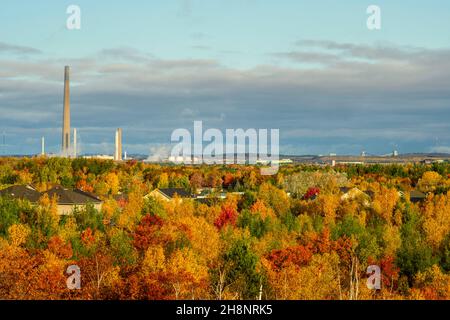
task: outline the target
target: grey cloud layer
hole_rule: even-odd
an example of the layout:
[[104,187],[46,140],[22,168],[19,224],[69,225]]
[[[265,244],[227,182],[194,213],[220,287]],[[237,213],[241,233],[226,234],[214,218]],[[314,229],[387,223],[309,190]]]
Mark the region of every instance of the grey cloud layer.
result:
[[15,54],[23,54],[27,55],[32,54],[40,54],[41,52],[40,50],[30,47],[16,45],[4,43],[5,42],[0,42],[0,54],[4,53]]
[[280,128],[282,143],[286,151],[304,153],[323,153],[327,152],[356,153],[363,149],[376,153],[384,153],[396,145],[403,152],[445,150],[450,143],[450,49],[433,50],[381,44],[371,45],[360,45],[321,41],[302,40],[298,42],[295,51],[274,54],[278,62],[244,70],[227,67],[212,59],[165,60],[132,48],[116,48],[106,49],[93,56],[68,61],[39,59],[23,61],[19,59],[0,59],[0,89],[1,129],[11,133],[9,139],[37,152],[39,148],[26,139],[46,134],[54,149],[58,148],[59,134],[52,134],[61,122],[62,82],[64,64],[69,63],[72,67],[72,107],[73,125],[78,127],[87,152],[95,152],[98,145],[104,149],[112,143],[114,127],[124,127],[126,143],[130,152],[149,152],[150,146],[169,142],[171,130],[182,127],[191,129],[194,120],[203,120],[206,127],[229,128]]

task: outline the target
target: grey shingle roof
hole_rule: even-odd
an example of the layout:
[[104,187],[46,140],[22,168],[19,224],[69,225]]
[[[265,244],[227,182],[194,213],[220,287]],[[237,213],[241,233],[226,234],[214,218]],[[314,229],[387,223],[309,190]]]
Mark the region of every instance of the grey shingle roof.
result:
[[24,185],[17,185],[1,190],[0,191],[0,197],[10,197],[14,199],[29,200],[27,201],[34,202],[38,202],[41,196],[41,194],[36,190],[33,187]]
[[36,204],[42,196],[46,194],[51,198],[56,196],[58,204],[77,205],[83,205],[89,203],[98,203],[102,202],[96,195],[82,191],[77,189],[73,190],[67,189],[61,186],[57,186],[46,192],[41,193],[34,189],[33,187],[24,185],[17,185],[1,190],[0,191],[0,197],[10,197],[14,199],[20,199],[27,200]]
[[67,189],[61,186],[57,186],[52,189],[44,193],[51,198],[55,196],[57,197],[58,204],[79,205],[90,203],[98,203],[103,202],[94,195],[77,189],[73,190]]
[[165,188],[163,189],[158,189],[160,192],[170,198],[174,198],[176,193],[179,197],[184,198],[191,198],[192,196],[191,194],[184,189],[180,188]]
[[413,204],[414,203],[420,202],[426,199],[427,195],[424,193],[420,191],[416,190],[412,190],[410,193],[410,200]]

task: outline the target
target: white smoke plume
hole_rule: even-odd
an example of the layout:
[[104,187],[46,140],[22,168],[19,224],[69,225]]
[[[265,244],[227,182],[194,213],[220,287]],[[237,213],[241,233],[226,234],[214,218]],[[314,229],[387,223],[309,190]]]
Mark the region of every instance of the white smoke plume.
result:
[[171,149],[172,149],[170,145],[157,145],[159,146],[154,146],[150,148],[150,151],[149,156],[146,161],[149,162],[162,162],[167,161],[171,153]]

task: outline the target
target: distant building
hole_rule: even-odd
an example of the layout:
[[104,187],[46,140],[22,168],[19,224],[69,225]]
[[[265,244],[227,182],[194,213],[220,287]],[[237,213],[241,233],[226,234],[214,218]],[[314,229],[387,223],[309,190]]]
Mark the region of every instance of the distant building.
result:
[[180,188],[165,188],[163,189],[156,189],[148,194],[146,197],[150,196],[160,200],[167,201],[167,202],[171,201],[177,196],[181,199],[193,198],[191,194],[184,189]]
[[108,160],[113,160],[115,159],[114,156],[106,155],[89,155],[87,156],[83,156],[84,159],[91,159]]
[[284,165],[293,164],[293,160],[289,159],[271,160],[260,159],[256,161],[256,164],[263,165]]
[[421,163],[424,164],[432,164],[436,163],[438,164],[446,162],[442,159],[427,159],[429,158],[422,160]]
[[362,165],[365,163],[361,161],[338,161],[337,164],[348,165]]

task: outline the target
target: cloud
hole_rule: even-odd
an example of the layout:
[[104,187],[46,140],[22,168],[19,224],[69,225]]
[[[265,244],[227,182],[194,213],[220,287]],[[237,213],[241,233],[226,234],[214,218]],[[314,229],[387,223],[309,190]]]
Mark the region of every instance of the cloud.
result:
[[343,60],[339,55],[326,53],[314,52],[310,52],[293,51],[289,52],[283,52],[274,54],[275,57],[287,58],[296,62],[303,63],[316,63],[329,65],[330,64],[335,64]]
[[430,149],[431,152],[438,153],[445,153],[450,154],[450,146],[435,146]]
[[[113,141],[114,128],[124,128],[124,142],[129,152],[148,152],[149,146],[169,143],[172,130],[179,128],[192,128],[193,120],[202,120],[206,128],[280,128],[281,144],[291,151],[296,148],[302,153],[326,153],[340,147],[339,153],[359,153],[361,147],[370,153],[385,153],[391,151],[392,145],[399,145],[399,151],[428,151],[437,136],[443,145],[450,145],[450,61],[447,49],[424,49],[390,45],[373,45],[349,44],[326,41],[297,43],[298,51],[275,54],[279,62],[246,69],[231,68],[214,59],[162,59],[136,49],[123,47],[106,49],[93,55],[67,61],[38,57],[32,60],[0,59],[0,107],[4,115],[0,119],[0,128],[18,133],[13,138],[17,145],[23,143],[25,149],[39,151],[26,138],[47,135],[49,144],[57,149],[60,142],[58,127],[61,123],[63,66],[68,62],[72,67],[72,123],[83,137],[83,150],[90,153],[108,148]],[[57,128],[51,132],[45,128]]]
[[210,46],[200,45],[194,45],[190,47],[197,50],[211,50],[211,47]]
[[154,57],[150,54],[143,53],[136,49],[128,47],[119,47],[117,48],[111,48],[102,50],[99,55],[102,58],[110,59],[116,61],[121,60],[119,61],[140,62],[147,62]]
[[2,53],[6,53],[24,55],[29,55],[40,54],[43,53],[39,50],[31,47],[9,44],[2,42],[0,42],[0,54]]
[[192,0],[179,0],[179,8],[178,15],[181,17],[186,18],[191,16],[193,8],[193,5]]
[[207,34],[202,32],[195,32],[191,34],[191,38],[195,40],[203,40],[211,37]]
[[369,45],[363,44],[340,43],[332,41],[308,40],[301,40],[296,42],[296,45],[301,48],[313,48],[339,52],[344,55],[356,58],[364,58],[374,60],[395,59],[393,60],[404,59],[409,59],[421,54],[425,51],[425,49],[408,46],[399,46],[388,43],[381,43]]
[[[342,66],[359,63],[376,65],[378,67],[380,63],[387,64],[394,64],[398,66],[403,65],[403,66],[421,64],[436,65],[450,59],[450,49],[446,48],[442,49],[430,49],[408,46],[400,46],[385,42],[373,44],[362,44],[340,43],[332,41],[306,40],[300,40],[295,43],[296,49],[289,52],[282,52],[274,53],[273,56],[292,60],[298,62],[306,63],[310,62],[328,65],[342,64]],[[448,62],[444,63],[448,66]]]

